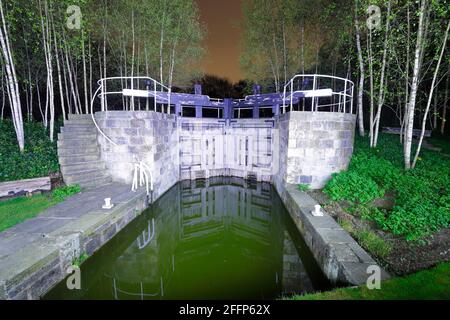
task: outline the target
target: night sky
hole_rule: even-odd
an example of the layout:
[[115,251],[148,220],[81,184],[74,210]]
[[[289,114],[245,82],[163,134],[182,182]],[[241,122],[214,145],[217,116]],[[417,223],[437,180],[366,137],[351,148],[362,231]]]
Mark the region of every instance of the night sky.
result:
[[207,73],[225,77],[234,82],[240,80],[242,76],[239,64],[241,32],[242,33],[240,25],[242,19],[241,0],[196,0],[199,6],[201,19],[206,26],[208,33],[205,41],[205,45],[207,52],[203,61],[204,71]]

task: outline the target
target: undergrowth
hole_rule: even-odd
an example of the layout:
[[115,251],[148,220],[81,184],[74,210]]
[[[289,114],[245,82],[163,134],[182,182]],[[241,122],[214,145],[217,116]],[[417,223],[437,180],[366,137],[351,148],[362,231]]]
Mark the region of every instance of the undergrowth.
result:
[[[380,134],[378,148],[369,148],[367,138],[356,137],[354,154],[351,160],[348,170],[334,175],[323,191],[334,201],[344,200],[350,203],[350,212],[358,214],[364,219],[375,221],[379,227],[396,235],[402,236],[409,240],[418,240],[442,228],[450,227],[450,159],[434,151],[422,149],[421,156],[415,168],[407,171],[403,170],[403,158],[402,147],[396,135]],[[374,200],[381,198],[388,192],[394,195],[395,202],[392,209],[382,209],[373,205]]]

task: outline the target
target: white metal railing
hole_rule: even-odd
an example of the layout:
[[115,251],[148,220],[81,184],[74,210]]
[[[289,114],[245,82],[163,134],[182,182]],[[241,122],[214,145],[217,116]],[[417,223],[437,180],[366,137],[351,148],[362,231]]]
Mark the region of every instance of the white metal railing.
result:
[[[294,98],[298,97],[311,98],[311,111],[316,111],[320,108],[328,107],[332,108],[334,112],[353,113],[353,104],[354,84],[351,80],[339,77],[315,74],[297,74],[284,86],[283,95],[283,103],[282,110],[285,114],[287,106],[285,102],[289,102],[289,111],[293,111],[293,106]],[[327,97],[331,99],[333,103],[323,104],[319,104],[319,100],[324,97]],[[328,87],[324,88],[324,84],[321,83],[327,80],[330,82]],[[312,81],[312,88],[305,88],[305,85],[310,85]],[[297,89],[294,88],[295,83],[297,83]],[[350,104],[349,108],[346,107]]]
[[[101,130],[94,116],[94,103],[97,96],[101,101],[101,111],[108,111],[108,96],[117,95],[121,95],[124,102],[126,97],[130,97],[130,111],[135,111],[134,100],[135,97],[143,97],[147,98],[146,104],[146,108],[148,111],[148,98],[153,97],[154,99],[154,111],[157,111],[157,101],[160,100],[166,101],[167,105],[166,112],[170,114],[171,96],[171,88],[164,85],[150,77],[145,77],[138,76],[134,77],[109,77],[98,80],[98,85],[99,85],[92,98],[90,107],[90,111],[94,124],[101,135],[108,141],[115,146],[119,145],[105,134],[103,130]],[[112,87],[109,83],[115,81],[120,81],[121,91],[108,91],[107,87]],[[139,83],[145,81],[146,83],[146,90],[141,90]],[[149,90],[150,86],[149,84],[152,84],[152,90]],[[162,105],[162,112],[164,112],[164,106]],[[125,102],[122,108],[125,110]],[[165,92],[165,96],[161,94]]]
[[139,187],[146,186],[146,189],[147,195],[150,195],[153,190],[154,185],[153,184],[153,178],[151,170],[144,162],[141,161],[137,163],[134,163],[133,179],[132,186],[132,191],[136,191]]
[[[167,113],[170,113],[171,95],[172,88],[164,85],[151,77],[140,76],[127,77],[111,77],[103,78],[98,81],[98,84],[103,90],[98,94],[101,100],[101,105],[102,111],[108,111],[108,104],[107,97],[113,95],[122,95],[123,98],[130,97],[130,111],[135,111],[134,97],[145,98],[154,97],[154,111],[157,111],[157,100],[165,100],[167,105]],[[112,86],[111,82],[120,82],[121,91],[108,91],[108,88]],[[146,109],[148,109],[148,99],[146,105]],[[161,94],[166,93],[167,97]],[[125,110],[125,102],[123,107]],[[144,86],[141,84],[144,83]]]
[[[130,110],[134,112],[134,97],[148,97],[153,96],[154,100],[154,111],[156,111],[157,99],[167,101],[167,113],[170,113],[171,92],[171,88],[168,87],[149,77],[111,77],[107,78],[103,78],[98,81],[98,85],[99,85],[92,98],[90,106],[90,111],[93,122],[98,132],[115,147],[119,145],[109,137],[99,126],[94,115],[94,105],[96,97],[101,99],[101,111],[108,111],[107,97],[110,95],[122,95],[122,97],[128,96],[131,97]],[[132,191],[136,191],[139,187],[146,186],[147,195],[150,195],[153,190],[153,178],[151,170],[144,162],[141,161],[134,164]],[[107,91],[108,82],[120,80],[120,85],[123,91]],[[147,88],[145,91],[140,89],[139,81],[146,81]],[[149,84],[153,84],[153,90],[148,90]],[[128,85],[128,80],[130,83],[130,88],[126,88]],[[160,94],[166,92],[166,97]],[[135,86],[135,81],[137,81],[137,86]],[[125,110],[125,105],[123,107]]]

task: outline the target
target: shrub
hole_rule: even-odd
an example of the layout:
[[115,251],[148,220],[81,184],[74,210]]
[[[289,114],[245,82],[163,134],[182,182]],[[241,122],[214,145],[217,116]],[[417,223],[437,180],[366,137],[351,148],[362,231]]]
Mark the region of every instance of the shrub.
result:
[[358,174],[357,172],[350,171],[346,171],[337,174],[333,174],[332,178],[325,188],[324,191],[333,201],[346,200],[352,203],[367,203],[383,196],[384,192],[370,177]]
[[310,189],[310,186],[307,184],[299,184],[298,187],[299,190],[302,191],[306,191]]
[[[369,149],[367,138],[355,138],[355,151],[347,172],[335,174],[323,190],[335,201],[346,200],[352,204],[352,212],[358,212],[363,219],[375,221],[383,229],[404,237],[408,240],[418,240],[442,228],[450,227],[450,159],[434,151],[423,149],[421,153],[421,159],[415,169],[404,171],[402,148],[396,135],[380,134],[378,148]],[[384,190],[391,190],[395,196],[395,204],[391,211],[376,209],[370,205],[371,201],[383,195]]]
[[59,202],[62,201],[63,201],[68,197],[75,194],[79,193],[81,191],[81,187],[78,185],[69,185],[71,186],[67,186],[55,189],[52,193],[52,197]]
[[[59,171],[56,142],[51,142],[42,124],[35,122],[24,122],[25,144],[24,153],[20,153],[12,121],[8,120],[4,120],[0,122],[0,182],[41,177],[46,176],[52,173]],[[58,130],[56,125],[55,132]]]

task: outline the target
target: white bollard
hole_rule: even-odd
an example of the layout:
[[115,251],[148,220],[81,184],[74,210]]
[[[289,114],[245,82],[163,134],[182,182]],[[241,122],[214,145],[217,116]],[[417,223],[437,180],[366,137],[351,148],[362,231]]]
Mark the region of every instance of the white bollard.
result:
[[312,215],[315,216],[322,216],[324,215],[322,209],[321,211],[321,206],[318,204],[314,206],[315,210],[311,211]]
[[110,209],[114,207],[114,204],[111,203],[111,198],[105,198],[104,200],[105,202],[103,206],[101,207],[104,209]]

